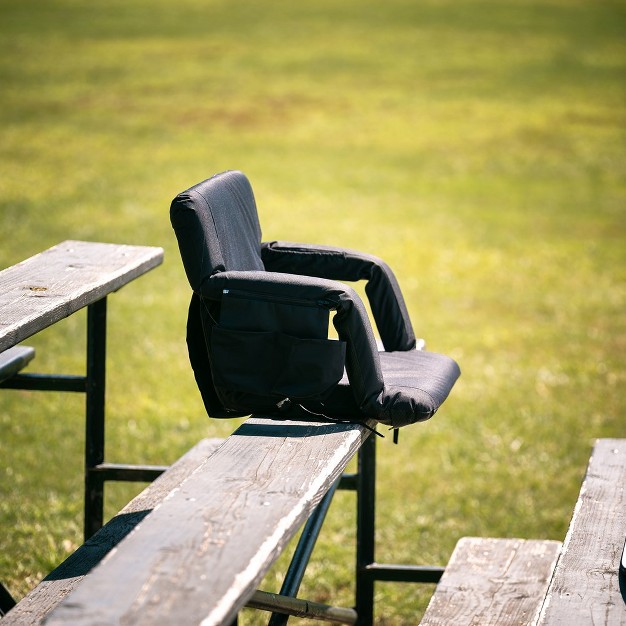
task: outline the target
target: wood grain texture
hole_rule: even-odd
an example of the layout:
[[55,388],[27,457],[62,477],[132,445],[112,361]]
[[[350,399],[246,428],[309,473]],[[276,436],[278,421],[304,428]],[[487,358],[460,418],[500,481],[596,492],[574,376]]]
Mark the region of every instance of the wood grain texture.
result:
[[269,419],[250,418],[235,433],[117,547],[49,617],[48,626],[88,624],[126,624],[141,625],[202,624],[206,626],[228,624],[251,596],[267,570],[370,433],[361,425],[273,421]]
[[111,293],[160,264],[164,258],[162,248],[76,241],[68,240],[0,272],[0,352]]
[[622,626],[626,625],[626,590],[620,587],[618,570],[626,533],[626,439],[601,439],[596,441],[559,561],[542,610],[540,624],[546,626]]
[[41,623],[44,617],[66,597],[107,553],[134,529],[136,525],[174,489],[218,448],[225,441],[221,439],[203,439],[185,454],[164,473],[139,494],[93,536],[49,575],[13,608],[2,621],[2,626],[34,626]]
[[561,546],[561,542],[535,540],[479,538],[467,537],[459,540],[422,620],[421,626],[529,626],[536,622]]

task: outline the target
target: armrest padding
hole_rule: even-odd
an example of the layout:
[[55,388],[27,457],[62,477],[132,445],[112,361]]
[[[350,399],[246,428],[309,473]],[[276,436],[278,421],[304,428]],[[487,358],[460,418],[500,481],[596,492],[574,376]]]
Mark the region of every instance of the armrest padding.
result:
[[262,243],[262,259],[266,269],[271,272],[282,272],[305,275],[334,280],[356,281],[367,280],[366,291],[374,318],[386,351],[407,351],[415,348],[415,336],[401,290],[392,270],[385,262],[376,256],[349,249],[307,244],[276,242]]

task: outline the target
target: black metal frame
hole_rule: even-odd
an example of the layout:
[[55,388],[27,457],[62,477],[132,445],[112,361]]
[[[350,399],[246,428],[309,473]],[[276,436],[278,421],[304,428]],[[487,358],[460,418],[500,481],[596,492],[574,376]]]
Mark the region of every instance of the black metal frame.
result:
[[[289,615],[358,626],[372,626],[374,622],[374,588],[377,581],[385,581],[419,583],[437,583],[444,572],[444,567],[391,564],[380,564],[375,561],[376,493],[376,437],[370,435],[363,443],[358,453],[357,474],[344,474],[331,488],[310,516],[303,530],[279,594],[268,594],[258,591],[247,606],[273,612],[267,626],[286,626]],[[295,598],[330,504],[337,488],[356,491],[357,501],[355,609],[347,609],[317,604]]]
[[2,618],[10,609],[14,607],[16,603],[14,599],[10,593],[0,581],[0,618]]
[[168,466],[114,464],[104,463],[105,447],[105,403],[106,381],[106,341],[107,297],[87,306],[86,376],[46,374],[18,374],[0,383],[0,388],[46,391],[79,392],[86,394],[86,412],[84,530],[85,541],[103,526],[104,495],[104,482],[112,481],[150,482],[166,470]]
[[374,587],[376,581],[385,581],[419,583],[435,583],[439,581],[444,571],[444,567],[376,563],[375,559],[376,475],[376,437],[370,436],[364,442],[359,452],[358,459],[357,514],[357,554],[356,577],[356,609],[358,616],[356,624],[360,626],[368,626],[374,623]]

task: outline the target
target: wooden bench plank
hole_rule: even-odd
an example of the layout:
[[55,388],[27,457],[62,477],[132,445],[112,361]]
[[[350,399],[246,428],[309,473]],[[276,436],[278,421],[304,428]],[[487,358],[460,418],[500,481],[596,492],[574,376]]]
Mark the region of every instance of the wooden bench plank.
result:
[[164,473],[139,494],[93,536],[49,575],[14,607],[2,620],[2,626],[18,625],[23,626],[33,626],[37,624],[73,590],[90,570],[103,559],[105,555],[136,527],[139,522],[188,476],[196,469],[223,443],[224,439],[203,439],[178,460]]
[[15,346],[0,353],[0,382],[12,377],[20,371],[34,358],[35,354],[34,348],[26,346]]
[[559,561],[542,610],[540,624],[547,626],[572,625],[626,625],[626,611],[625,592],[620,586],[618,570],[626,533],[626,439],[601,439],[596,441]]
[[109,294],[161,263],[163,258],[162,248],[76,241],[69,240],[61,243],[0,272],[0,307],[2,314],[0,321],[0,352],[13,346],[28,337]]
[[535,624],[562,544],[557,541],[481,538],[467,537],[459,540],[421,622],[421,626],[520,626]]
[[88,624],[170,625],[174,623],[211,625],[228,624],[252,595],[267,570],[359,448],[370,432],[361,425],[306,422],[281,422],[253,417],[243,425],[130,535],[83,582],[49,617],[48,626]]

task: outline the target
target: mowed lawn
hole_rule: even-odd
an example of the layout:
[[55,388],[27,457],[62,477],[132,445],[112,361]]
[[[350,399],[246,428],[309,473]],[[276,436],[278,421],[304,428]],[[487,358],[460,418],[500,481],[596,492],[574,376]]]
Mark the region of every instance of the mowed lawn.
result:
[[[77,0],[1,0],[0,9],[0,267],[6,267],[67,238],[163,246],[165,265],[109,298],[107,460],[169,464],[203,436],[227,436],[239,422],[206,418],[189,368],[184,341],[188,288],[167,214],[171,197],[194,183],[225,169],[243,169],[255,190],[265,237],[360,248],[385,258],[398,274],[417,331],[429,348],[456,357],[464,374],[435,419],[403,430],[397,447],[388,435],[379,447],[378,560],[444,565],[459,537],[466,535],[563,539],[595,437],[626,437],[626,182],[626,6],[619,0],[407,0],[369,1],[109,0],[104,4]],[[0,579],[18,598],[81,543],[82,521],[83,398],[67,394],[2,391],[0,398]],[[353,602],[354,496],[341,492],[335,501],[300,595],[346,606]],[[30,339],[38,354],[30,371],[82,373],[85,317],[81,313]],[[382,583],[377,586],[377,625],[415,625],[433,587]],[[108,485],[107,513],[112,516],[142,485]],[[278,589],[283,560],[264,581],[264,590]],[[243,624],[260,624],[266,616],[245,612]]]

